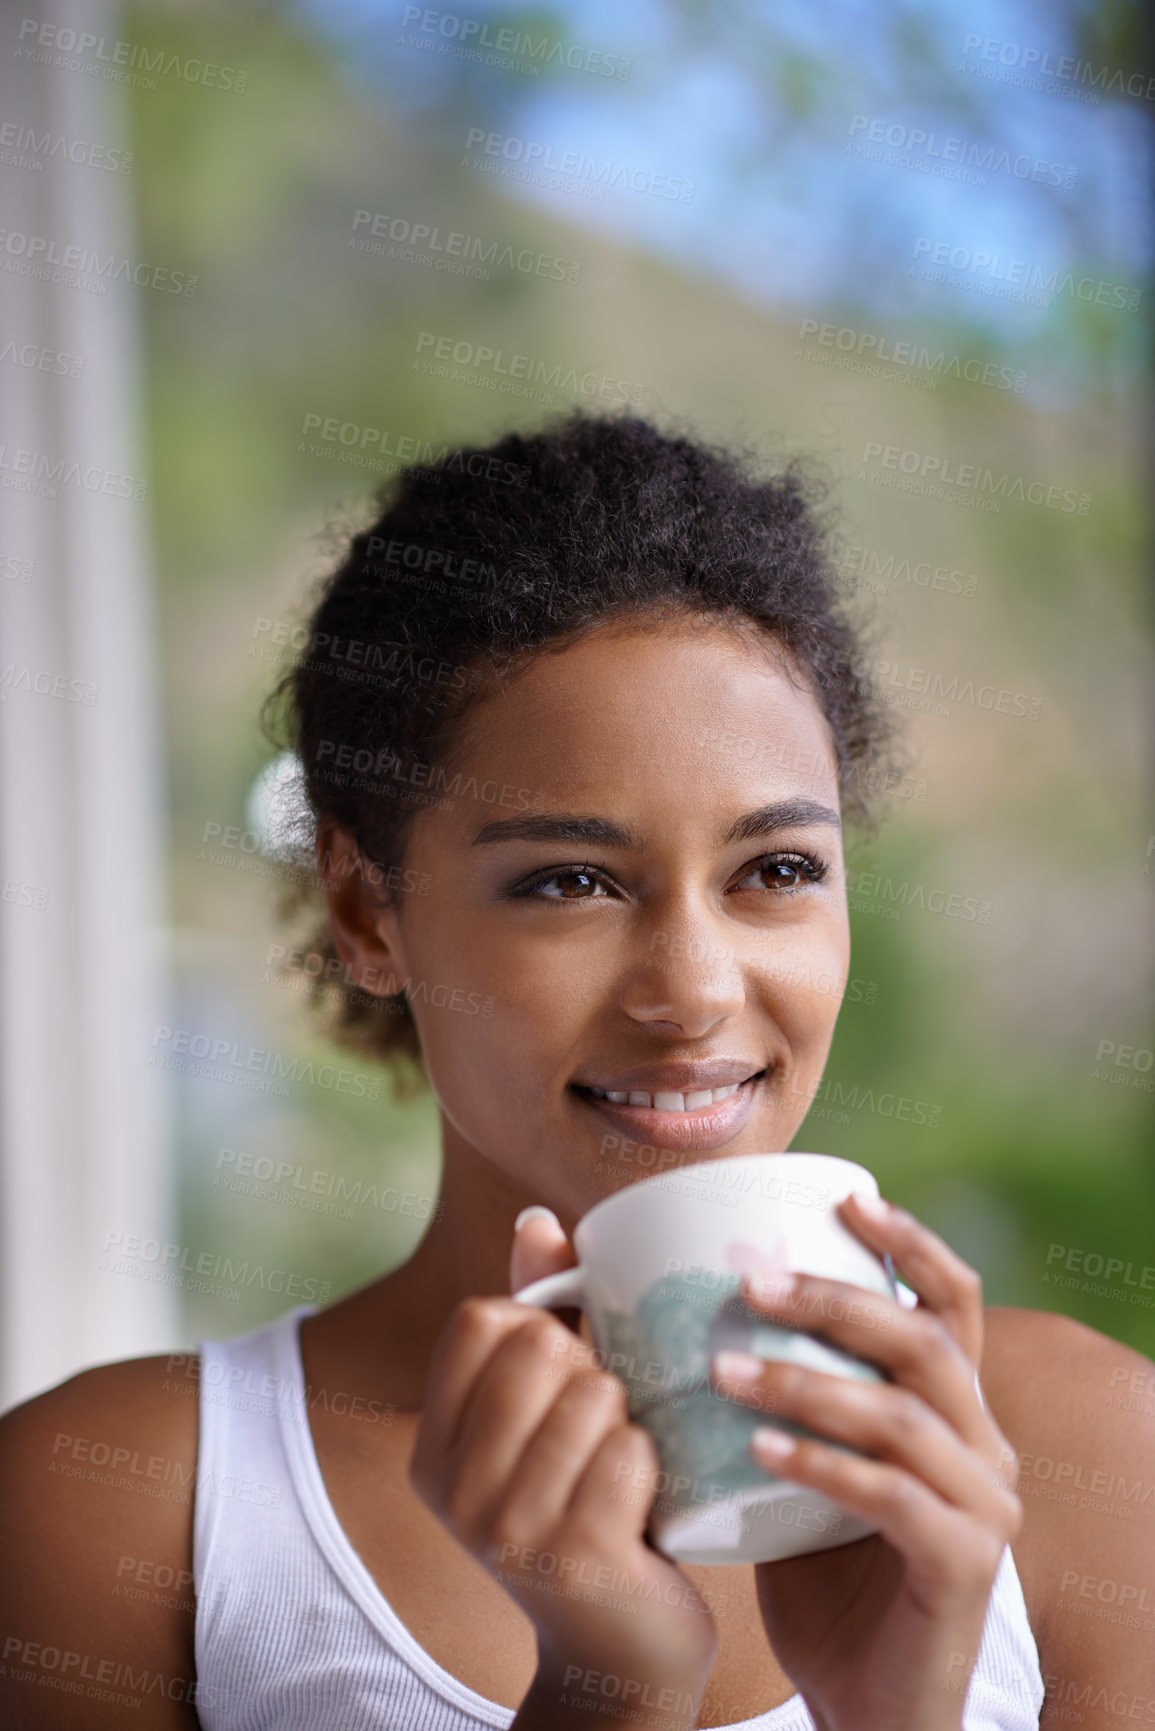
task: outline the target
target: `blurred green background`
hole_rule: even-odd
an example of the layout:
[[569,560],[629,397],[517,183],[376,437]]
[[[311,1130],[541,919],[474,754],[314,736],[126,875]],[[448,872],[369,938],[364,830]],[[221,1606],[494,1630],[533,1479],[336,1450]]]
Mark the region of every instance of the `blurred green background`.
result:
[[[183,5],[157,0],[127,10],[123,36],[244,72],[243,90],[164,76],[131,90],[140,255],[197,277],[195,295],[143,294],[170,796],[174,1025],[305,1058],[330,1058],[300,995],[275,982],[276,876],[252,849],[245,800],[270,749],[259,734],[258,707],[279,673],[274,626],[299,620],[341,528],[365,521],[379,472],[317,438],[315,416],[449,445],[536,426],[581,392],[521,397],[415,367],[422,331],[640,385],[643,413],[758,448],[769,465],[800,452],[834,479],[842,581],[873,623],[880,683],[894,695],[958,681],[948,713],[908,711],[916,760],[878,840],[856,847],[852,979],[822,1092],[793,1145],[858,1159],[984,1274],[988,1302],[1060,1310],[1155,1354],[1155,1204],[1148,945],[1152,844],[1143,692],[1150,661],[1146,602],[1151,104],[1130,74],[1155,71],[1138,6],[850,5],[823,9],[660,0],[621,13],[599,5],[443,14],[369,3]],[[439,1159],[432,1097],[405,1106],[296,1081],[279,1097],[174,1075],[185,1244],[347,1291],[404,1257],[422,1222],[365,1194],[324,1211],[298,1204],[362,1183],[435,1196]],[[608,183],[601,199],[480,170],[472,130],[674,177],[693,194],[674,200]],[[996,511],[902,489],[878,453],[889,446],[1011,477]],[[186,1337],[236,1334],[285,1308],[284,1293],[212,1282],[184,1295]],[[459,55],[463,18],[578,51],[490,66]],[[496,255],[467,275],[419,261],[446,255],[388,240],[389,223],[465,233]],[[239,1154],[294,1169],[262,1195],[224,1187]],[[1020,478],[1091,497],[1085,515],[1014,496]],[[577,282],[499,262],[506,246],[580,265]],[[967,684],[1021,694],[1034,716],[984,709]],[[1070,1252],[1113,1278],[1055,1286]],[[954,897],[990,905],[984,920],[934,910]],[[359,211],[383,218],[387,238],[369,252]],[[1085,73],[1043,74],[1065,56]]]

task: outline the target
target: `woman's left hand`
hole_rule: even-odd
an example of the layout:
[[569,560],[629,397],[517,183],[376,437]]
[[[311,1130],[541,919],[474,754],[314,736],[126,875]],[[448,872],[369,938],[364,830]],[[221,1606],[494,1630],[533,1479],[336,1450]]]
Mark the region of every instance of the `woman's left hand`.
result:
[[981,1278],[938,1237],[907,1213],[883,1203],[877,1220],[856,1194],[838,1207],[841,1221],[878,1256],[889,1253],[920,1301],[915,1311],[843,1283],[796,1274],[792,1292],[780,1296],[754,1276],[744,1286],[743,1299],[773,1321],[811,1333],[881,1369],[892,1380],[869,1384],[765,1359],[748,1381],[717,1360],[713,1384],[719,1393],[779,1418],[794,1421],[864,1455],[789,1436],[782,1455],[751,1443],[752,1455],[774,1475],[812,1487],[877,1528],[876,1534],[833,1549],[758,1565],[755,1571],[764,1625],[779,1662],[803,1696],[819,1731],[958,1731],[999,1560],[1022,1523],[1017,1456],[979,1398],[974,1384],[984,1338]]

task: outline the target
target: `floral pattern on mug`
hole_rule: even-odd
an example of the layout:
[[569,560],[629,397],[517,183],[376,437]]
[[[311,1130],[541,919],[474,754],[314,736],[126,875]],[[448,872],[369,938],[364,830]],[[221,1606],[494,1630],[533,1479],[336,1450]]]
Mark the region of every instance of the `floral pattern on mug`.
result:
[[[750,1309],[739,1296],[743,1273],[780,1274],[786,1266],[777,1248],[767,1255],[745,1241],[731,1241],[724,1251],[732,1273],[704,1270],[705,1280],[665,1275],[644,1291],[633,1312],[602,1308],[605,1363],[628,1387],[630,1416],[650,1432],[670,1483],[665,1499],[687,1506],[776,1481],[748,1453],[750,1435],[767,1416],[729,1401],[710,1388],[710,1364],[717,1351],[733,1347],[770,1358],[807,1364],[874,1381],[879,1373],[871,1366],[837,1352],[800,1331],[771,1324]],[[805,1437],[805,1428],[778,1420],[783,1429]]]

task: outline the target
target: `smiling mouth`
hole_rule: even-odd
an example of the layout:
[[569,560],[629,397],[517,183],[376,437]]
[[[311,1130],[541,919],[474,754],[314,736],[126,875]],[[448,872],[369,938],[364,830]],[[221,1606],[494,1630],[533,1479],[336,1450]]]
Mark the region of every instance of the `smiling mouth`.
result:
[[697,1112],[703,1112],[723,1102],[766,1075],[767,1071],[764,1067],[743,1081],[712,1089],[693,1090],[682,1093],[671,1091],[648,1092],[639,1090],[609,1092],[593,1086],[570,1084],[577,1093],[593,1100],[605,1100],[615,1105],[667,1112],[673,1115],[689,1116]]

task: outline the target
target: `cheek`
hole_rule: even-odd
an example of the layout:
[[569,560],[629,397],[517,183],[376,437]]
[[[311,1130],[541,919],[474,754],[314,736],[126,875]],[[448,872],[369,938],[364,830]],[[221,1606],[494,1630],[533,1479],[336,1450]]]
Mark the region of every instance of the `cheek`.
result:
[[792,934],[781,934],[774,947],[773,960],[762,978],[766,999],[776,1020],[796,1050],[828,1041],[839,1013],[846,987],[850,956],[849,932],[844,916],[832,914],[830,919],[811,923]]
[[547,1119],[553,1102],[552,1084],[563,1059],[545,1046],[543,1035],[553,1026],[544,1008],[534,1017],[520,1002],[515,1010],[495,995],[489,1017],[421,1007],[416,1016],[426,1070],[442,1116],[463,1141],[502,1171],[519,1180],[532,1169],[544,1142],[549,1143]]
[[572,1049],[572,1027],[587,999],[578,958],[572,967],[544,964],[532,947],[515,942],[511,933],[486,930],[484,919],[465,919],[449,904],[431,900],[405,935],[405,958],[413,983],[410,1002],[431,1084],[446,1114],[475,1145],[488,1146],[497,1131],[506,1136],[510,1125],[540,1113],[544,1079],[565,1068],[566,1053]]

